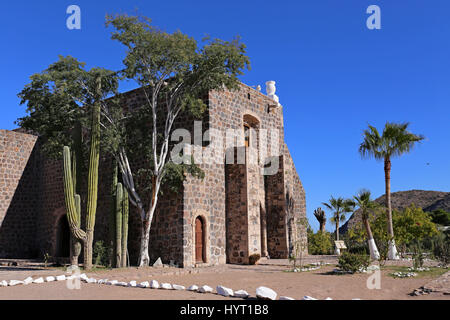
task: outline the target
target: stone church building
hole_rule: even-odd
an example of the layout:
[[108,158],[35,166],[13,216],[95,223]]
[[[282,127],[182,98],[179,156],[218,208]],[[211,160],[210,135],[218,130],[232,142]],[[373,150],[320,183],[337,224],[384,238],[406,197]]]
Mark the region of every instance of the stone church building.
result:
[[[203,181],[188,175],[179,193],[165,193],[161,196],[152,224],[150,239],[150,251],[151,263],[161,256],[163,263],[172,263],[185,267],[225,264],[247,264],[251,255],[256,254],[272,258],[288,258],[298,240],[306,242],[306,229],[298,223],[306,214],[305,193],[288,148],[284,141],[283,108],[278,102],[273,82],[267,82],[268,95],[243,84],[235,91],[209,92],[205,99],[208,107],[202,125],[202,134],[210,129],[209,139],[213,140],[215,135],[226,138],[227,129],[241,134],[241,143],[226,150],[236,160],[239,154],[244,155],[245,161],[225,161],[225,154],[219,154],[213,162],[198,164],[205,174]],[[41,138],[18,130],[0,130],[0,258],[42,258],[45,253],[53,257],[68,257],[70,232],[67,221],[63,190],[62,161],[48,160],[41,150]],[[95,241],[108,239],[108,221],[111,210],[111,159],[103,159],[100,165],[97,215],[95,229]],[[130,212],[128,252],[131,265],[137,264],[141,221],[137,213],[133,208]],[[138,89],[123,94],[127,108],[134,109],[144,98]],[[181,117],[177,125],[193,129],[193,120]],[[277,163],[273,172],[263,171],[267,164]],[[264,130],[278,133],[262,139]],[[253,153],[260,161],[248,161]],[[261,155],[271,155],[266,159],[260,159]],[[205,149],[204,143],[196,148]]]

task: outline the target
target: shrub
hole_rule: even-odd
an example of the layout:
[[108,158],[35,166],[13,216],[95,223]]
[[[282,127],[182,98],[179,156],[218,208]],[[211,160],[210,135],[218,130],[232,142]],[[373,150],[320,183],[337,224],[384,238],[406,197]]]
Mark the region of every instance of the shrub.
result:
[[109,262],[108,251],[107,247],[104,245],[103,241],[98,241],[94,243],[93,252],[93,256],[95,259],[95,263],[93,264],[98,265],[107,266]]
[[259,261],[261,256],[259,255],[261,254],[253,254],[249,256],[249,264],[251,265],[255,265]]
[[308,250],[309,254],[314,255],[325,255],[332,254],[333,252],[333,244],[330,233],[318,231],[317,233],[309,233],[308,236]]
[[450,243],[449,238],[442,234],[441,234],[435,238],[433,242],[433,256],[440,262],[442,266],[447,267],[450,263]]
[[355,254],[347,252],[345,252],[339,257],[338,266],[341,270],[351,272],[353,273],[358,271],[363,268],[363,269],[368,267],[370,263],[370,258],[368,255],[364,254]]

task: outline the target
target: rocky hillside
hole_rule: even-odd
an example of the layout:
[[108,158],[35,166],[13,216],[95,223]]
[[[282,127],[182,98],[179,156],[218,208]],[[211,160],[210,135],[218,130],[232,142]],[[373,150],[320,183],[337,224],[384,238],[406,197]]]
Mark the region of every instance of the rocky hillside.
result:
[[[395,192],[391,194],[392,208],[395,209],[401,210],[413,204],[417,207],[421,207],[425,211],[431,211],[441,209],[450,212],[450,192],[429,191],[419,190],[411,190],[409,191],[405,191]],[[359,211],[358,209],[340,229],[340,233],[344,233],[350,228],[360,221]],[[377,203],[384,204],[385,202],[385,195],[383,195],[375,200]]]

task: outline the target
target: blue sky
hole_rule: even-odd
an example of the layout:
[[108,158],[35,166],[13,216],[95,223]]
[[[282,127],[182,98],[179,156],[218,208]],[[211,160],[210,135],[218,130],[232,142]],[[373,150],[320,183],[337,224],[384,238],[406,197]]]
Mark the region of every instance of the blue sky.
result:
[[[2,2],[1,29],[4,37],[0,58],[3,72],[0,94],[0,129],[13,129],[15,120],[24,114],[25,108],[20,106],[16,95],[28,81],[29,76],[44,69],[60,55],[71,55],[87,63],[88,67],[99,66],[111,69],[120,69],[125,48],[109,39],[110,31],[103,26],[105,13],[133,13],[136,8],[143,14],[153,19],[154,24],[170,32],[178,29],[200,40],[205,34],[229,40],[238,34],[246,44],[252,67],[240,80],[249,85],[263,85],[268,80],[276,80],[277,93],[284,108],[285,137],[306,191],[308,216],[311,226],[316,230],[318,226],[312,211],[329,199],[330,195],[348,197],[353,195],[361,188],[369,188],[376,198],[384,193],[383,164],[372,160],[362,160],[357,151],[362,138],[362,131],[370,123],[380,128],[387,121],[409,121],[413,132],[425,135],[427,139],[409,154],[392,161],[392,191],[415,189],[450,191],[450,61],[450,2],[446,0],[369,0],[251,1],[102,1],[19,1]],[[66,25],[66,8],[73,3],[81,7],[81,30],[67,30]],[[374,3],[381,8],[381,30],[369,30],[366,26],[366,8]],[[134,87],[133,83],[124,83],[120,88],[124,91]]]

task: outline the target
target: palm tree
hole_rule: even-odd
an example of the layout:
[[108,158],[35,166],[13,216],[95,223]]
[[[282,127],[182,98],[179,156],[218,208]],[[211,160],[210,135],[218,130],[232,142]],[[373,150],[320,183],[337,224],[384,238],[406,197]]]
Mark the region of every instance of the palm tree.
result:
[[[352,211],[353,206],[353,202],[351,200],[342,198],[343,197],[335,198],[332,195],[328,203],[323,202],[323,205],[327,207],[332,212],[333,216],[332,215],[331,221],[335,223],[336,229],[336,240],[339,241],[339,228],[340,222],[345,220],[345,214]],[[336,247],[336,253],[340,255],[340,250]]]
[[376,128],[370,125],[363,133],[364,139],[359,148],[359,152],[362,157],[373,157],[377,160],[384,161],[385,181],[385,198],[387,210],[389,244],[388,258],[392,260],[399,259],[394,239],[394,233],[392,221],[392,213],[390,187],[391,158],[397,156],[410,152],[416,143],[424,139],[423,135],[416,135],[408,131],[409,123],[392,123],[386,122],[381,136]]
[[355,206],[360,209],[361,217],[366,230],[371,258],[378,260],[380,257],[376,244],[374,240],[369,221],[369,216],[370,212],[376,209],[379,205],[371,199],[371,192],[368,190],[362,189],[357,195],[353,197]]
[[314,214],[320,225],[320,231],[323,232],[325,231],[326,219],[327,221],[325,213],[320,207],[314,210]]

